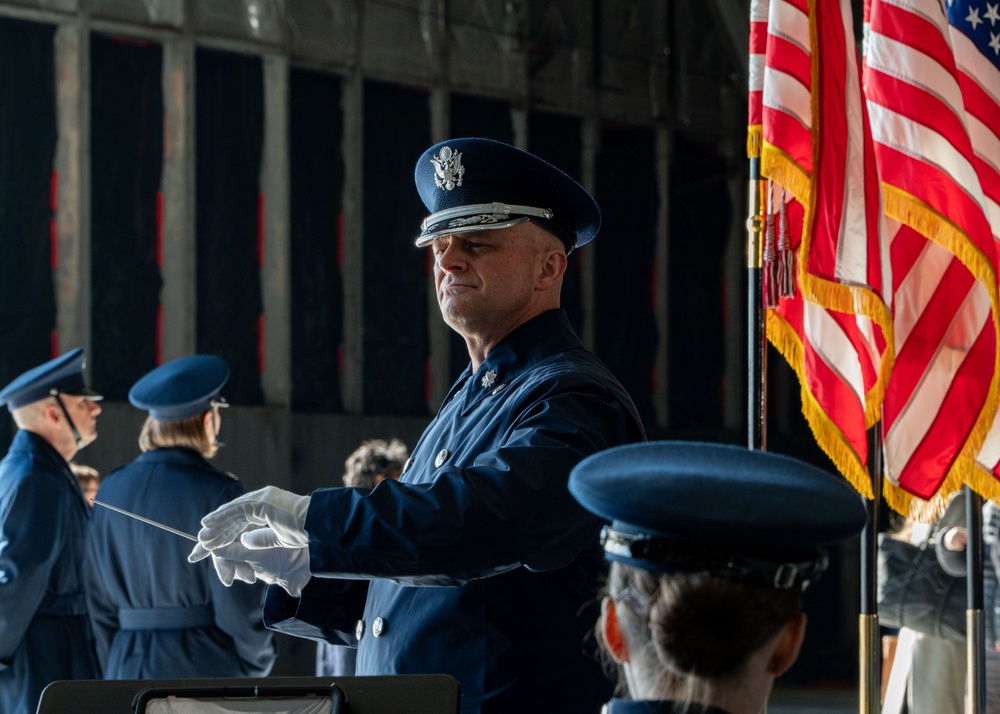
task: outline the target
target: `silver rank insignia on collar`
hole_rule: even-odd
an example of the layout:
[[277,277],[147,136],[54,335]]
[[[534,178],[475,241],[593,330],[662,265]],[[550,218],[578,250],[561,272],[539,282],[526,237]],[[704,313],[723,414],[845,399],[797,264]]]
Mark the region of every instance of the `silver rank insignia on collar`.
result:
[[497,376],[496,372],[490,369],[482,378],[481,383],[483,387],[488,389],[493,385]]
[[438,155],[429,159],[436,169],[434,178],[436,186],[445,190],[450,191],[458,186],[462,186],[462,179],[466,170],[461,162],[462,152],[453,152],[450,147],[444,146],[440,150]]

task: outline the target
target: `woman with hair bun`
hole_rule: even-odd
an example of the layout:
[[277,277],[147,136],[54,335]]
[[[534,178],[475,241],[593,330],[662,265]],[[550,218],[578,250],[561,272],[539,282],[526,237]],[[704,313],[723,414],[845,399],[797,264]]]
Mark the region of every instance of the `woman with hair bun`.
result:
[[610,701],[607,713],[660,712],[679,714],[757,714],[765,708],[774,680],[794,664],[805,634],[806,617],[802,610],[802,590],[827,567],[826,546],[854,538],[864,526],[866,513],[859,495],[842,481],[807,464],[785,456],[726,445],[689,442],[649,442],[610,449],[583,460],[572,472],[569,489],[585,508],[609,521],[600,538],[611,566],[598,631],[603,648],[620,667],[619,691],[629,697]]

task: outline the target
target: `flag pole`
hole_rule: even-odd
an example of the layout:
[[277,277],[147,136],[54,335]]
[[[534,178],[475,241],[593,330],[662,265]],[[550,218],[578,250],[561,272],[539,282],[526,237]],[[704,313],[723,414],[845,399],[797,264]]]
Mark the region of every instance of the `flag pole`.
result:
[[748,448],[756,450],[766,450],[766,345],[764,315],[762,304],[762,242],[763,230],[760,161],[760,157],[750,157],[749,162],[749,215],[747,221],[747,321],[748,399],[747,430]]
[[866,502],[867,521],[860,540],[860,603],[859,626],[859,713],[864,714],[878,714],[881,710],[881,652],[877,611],[877,574],[879,509],[882,497],[881,489],[882,457],[882,422],[878,421],[869,431],[869,468],[873,498]]
[[985,625],[983,615],[983,595],[984,581],[982,522],[982,497],[966,485],[964,489],[965,495],[967,537],[966,552],[967,578],[966,642],[967,646],[967,683],[966,714],[979,714],[985,711],[986,698],[985,685],[985,659],[984,655],[985,633]]

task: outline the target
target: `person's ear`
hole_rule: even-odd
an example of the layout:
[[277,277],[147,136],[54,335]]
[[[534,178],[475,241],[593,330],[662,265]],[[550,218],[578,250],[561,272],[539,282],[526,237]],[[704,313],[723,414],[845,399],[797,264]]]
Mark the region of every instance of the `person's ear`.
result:
[[218,422],[215,421],[213,409],[211,407],[203,416],[203,426],[205,433],[208,437],[211,444],[218,436]]
[[601,630],[604,642],[609,653],[617,663],[622,664],[629,662],[629,653],[619,625],[616,607],[611,597],[605,597],[602,604]]
[[567,268],[567,257],[565,252],[561,250],[546,250],[543,255],[538,275],[537,289],[543,290],[551,288],[563,275]]
[[46,406],[42,413],[43,419],[45,422],[56,425],[63,419],[63,415],[59,407],[55,404],[51,404]]
[[793,665],[797,658],[803,642],[806,628],[807,617],[804,612],[786,623],[777,640],[768,663],[768,672],[776,677],[784,673]]

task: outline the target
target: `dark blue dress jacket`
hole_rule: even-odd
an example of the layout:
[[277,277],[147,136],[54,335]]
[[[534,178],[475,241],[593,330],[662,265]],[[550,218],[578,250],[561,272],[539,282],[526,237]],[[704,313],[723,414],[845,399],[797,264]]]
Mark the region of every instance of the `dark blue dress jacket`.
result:
[[[460,680],[463,713],[551,711],[598,712],[612,691],[597,662],[592,634],[597,617],[597,588],[603,563],[598,543],[600,522],[577,504],[567,490],[568,473],[581,459],[600,450],[645,438],[641,421],[628,394],[597,357],[583,348],[560,309],[543,314],[512,332],[472,374],[467,367],[416,446],[399,482],[386,480],[370,491],[343,487],[314,491],[306,520],[313,578],[298,601],[272,585],[265,608],[265,621],[277,630],[342,643],[358,637],[357,675],[448,673]],[[361,619],[340,594],[343,584],[330,578],[372,579]]]
[[42,689],[53,680],[94,679],[97,673],[86,610],[84,570],[86,534],[90,512],[77,481],[65,460],[46,440],[29,431],[18,431],[6,457],[0,463],[0,712],[7,714],[34,714]]
[[[265,587],[238,582],[230,588],[223,587],[209,560],[193,564],[187,562],[191,541],[99,506],[95,509],[88,549],[91,560],[88,594],[97,651],[105,679],[267,676],[275,658],[274,635],[265,629],[260,617]],[[184,448],[167,448],[144,452],[135,461],[111,473],[100,485],[98,499],[194,535],[198,532],[202,516],[245,492],[241,482],[217,469],[195,451]]]

